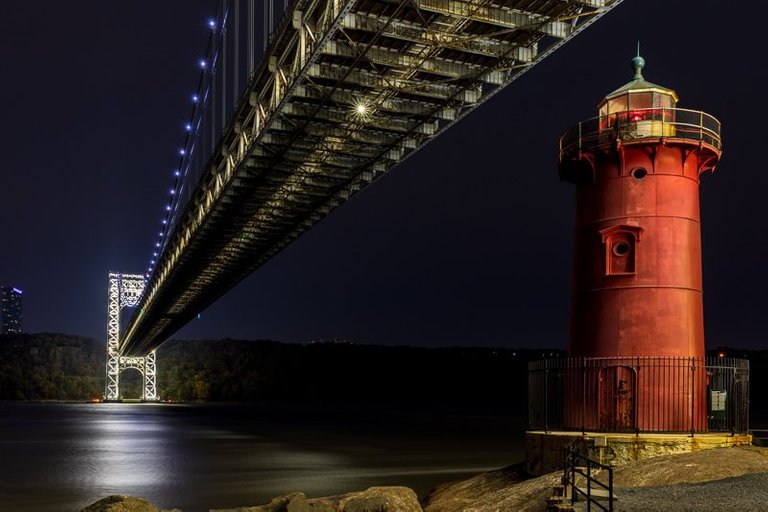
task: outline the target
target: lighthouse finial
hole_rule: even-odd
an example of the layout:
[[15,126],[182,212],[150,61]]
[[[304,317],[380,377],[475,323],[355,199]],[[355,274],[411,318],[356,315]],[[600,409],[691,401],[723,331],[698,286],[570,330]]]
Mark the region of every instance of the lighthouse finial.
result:
[[636,56],[631,61],[631,65],[635,72],[634,77],[632,77],[636,80],[643,79],[642,73],[642,69],[645,65],[645,61],[640,55],[640,43],[638,40],[637,45],[637,52]]

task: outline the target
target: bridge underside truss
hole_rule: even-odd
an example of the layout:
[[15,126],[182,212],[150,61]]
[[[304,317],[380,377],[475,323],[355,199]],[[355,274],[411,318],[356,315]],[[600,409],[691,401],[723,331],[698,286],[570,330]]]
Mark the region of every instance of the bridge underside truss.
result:
[[623,0],[298,0],[274,34],[268,54],[239,103],[198,187],[160,257],[121,343],[121,354],[147,354],[210,304],[354,194],[455,123]]

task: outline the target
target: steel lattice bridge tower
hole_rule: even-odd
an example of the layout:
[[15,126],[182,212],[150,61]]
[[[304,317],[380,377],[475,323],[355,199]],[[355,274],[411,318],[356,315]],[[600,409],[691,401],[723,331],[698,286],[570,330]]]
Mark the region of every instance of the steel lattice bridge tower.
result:
[[[220,0],[217,18],[210,21],[211,37],[205,59],[201,60],[201,78],[176,172],[177,179],[146,277],[146,282],[124,334],[109,337],[113,357],[146,356],[230,289],[357,192],[407,158],[619,4],[623,0],[284,0],[284,13],[273,9],[274,0]],[[112,368],[119,369],[120,359],[111,360]],[[264,26],[259,39],[256,19]],[[118,285],[116,309],[122,304]]]
[[134,274],[111,273],[109,275],[108,302],[108,332],[105,401],[115,401],[123,399],[120,392],[120,375],[123,370],[130,369],[135,369],[142,373],[143,379],[142,394],[141,399],[145,401],[154,401],[158,399],[156,388],[156,358],[154,350],[144,356],[121,356],[119,352],[120,320],[120,313],[123,308],[136,306],[145,288],[145,276]]

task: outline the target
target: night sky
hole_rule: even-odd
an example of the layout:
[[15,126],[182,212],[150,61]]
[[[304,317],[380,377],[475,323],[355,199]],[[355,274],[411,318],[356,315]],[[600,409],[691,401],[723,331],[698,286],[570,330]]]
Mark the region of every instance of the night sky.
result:
[[[596,104],[604,95],[632,79],[630,64],[638,38],[646,61],[645,78],[678,91],[681,108],[701,109],[722,120],[725,153],[715,175],[703,177],[702,200],[706,334],[708,346],[764,348],[768,277],[768,173],[763,162],[768,145],[765,44],[759,25],[745,23],[744,12],[720,0],[628,0],[431,144],[359,194],[269,262],[176,335],[180,338],[269,338],[286,341],[342,339],[363,343],[429,345],[566,346],[574,187],[559,180],[556,167],[558,138],[565,129],[596,114]],[[105,339],[108,271],[143,272],[149,261],[191,106],[189,100],[200,76],[195,64],[205,48],[215,0],[177,0],[120,2],[4,0],[0,9],[1,114],[0,131],[0,283],[24,289],[24,330],[72,333]]]

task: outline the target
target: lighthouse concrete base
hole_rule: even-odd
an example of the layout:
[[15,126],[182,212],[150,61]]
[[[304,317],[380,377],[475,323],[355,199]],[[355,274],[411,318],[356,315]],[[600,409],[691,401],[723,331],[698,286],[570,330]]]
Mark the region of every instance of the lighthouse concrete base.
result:
[[689,452],[705,449],[748,445],[752,443],[752,436],[747,434],[710,433],[692,434],[646,434],[557,431],[527,431],[526,436],[526,469],[530,475],[536,476],[563,469],[565,453],[568,449],[579,448],[581,453],[605,465],[618,466],[631,462],[656,456]]

